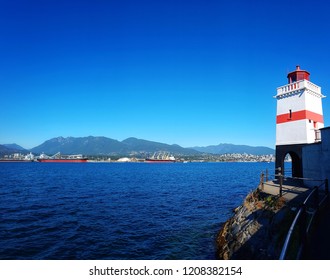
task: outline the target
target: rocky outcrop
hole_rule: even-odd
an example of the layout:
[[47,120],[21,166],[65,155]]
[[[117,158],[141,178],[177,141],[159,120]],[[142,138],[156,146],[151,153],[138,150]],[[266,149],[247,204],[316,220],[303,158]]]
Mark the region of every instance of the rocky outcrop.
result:
[[234,210],[234,215],[224,224],[217,237],[217,254],[219,259],[277,259],[280,253],[285,236],[292,220],[293,213],[285,203],[283,199],[262,193],[257,189],[249,194],[245,199],[242,205]]

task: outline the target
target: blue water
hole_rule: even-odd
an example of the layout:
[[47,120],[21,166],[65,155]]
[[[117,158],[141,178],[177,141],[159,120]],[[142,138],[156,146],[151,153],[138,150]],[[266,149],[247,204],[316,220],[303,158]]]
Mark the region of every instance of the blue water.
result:
[[232,214],[232,210],[241,203],[248,192],[257,187],[260,172],[274,165],[265,163],[190,163],[158,164],[136,163],[88,163],[84,164],[56,163],[1,163],[0,168],[0,259],[215,259],[215,238],[221,226]]

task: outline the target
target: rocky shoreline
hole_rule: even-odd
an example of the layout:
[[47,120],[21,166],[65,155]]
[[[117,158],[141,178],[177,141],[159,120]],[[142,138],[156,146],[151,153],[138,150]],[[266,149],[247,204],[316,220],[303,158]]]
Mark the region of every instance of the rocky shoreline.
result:
[[234,209],[234,214],[230,219],[226,221],[219,233],[216,240],[217,246],[217,257],[224,260],[233,259],[257,260],[268,259],[278,259],[282,248],[283,243],[292,220],[294,213],[292,206],[287,204],[284,199],[277,196],[269,195],[262,192],[258,189],[248,194],[241,206]]

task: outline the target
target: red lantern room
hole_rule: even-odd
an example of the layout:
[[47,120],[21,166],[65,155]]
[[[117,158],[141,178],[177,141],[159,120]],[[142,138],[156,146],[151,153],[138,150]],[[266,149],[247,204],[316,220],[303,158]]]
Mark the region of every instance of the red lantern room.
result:
[[310,74],[309,72],[305,70],[301,70],[299,64],[297,67],[296,65],[296,70],[292,72],[291,72],[287,75],[288,81],[289,84],[302,80],[310,80]]

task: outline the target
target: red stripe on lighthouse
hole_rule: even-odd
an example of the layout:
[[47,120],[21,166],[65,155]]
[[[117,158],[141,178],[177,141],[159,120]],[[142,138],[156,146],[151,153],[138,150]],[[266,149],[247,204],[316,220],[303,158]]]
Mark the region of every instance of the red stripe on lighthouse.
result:
[[323,117],[324,116],[307,110],[302,110],[300,111],[278,115],[276,118],[276,124],[277,124],[294,121],[302,120],[307,119],[315,121],[315,122],[324,123]]

